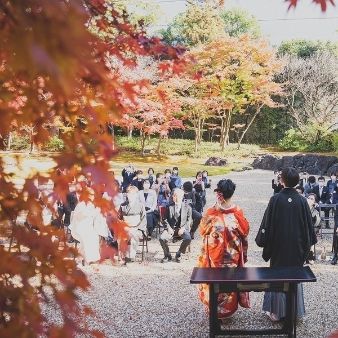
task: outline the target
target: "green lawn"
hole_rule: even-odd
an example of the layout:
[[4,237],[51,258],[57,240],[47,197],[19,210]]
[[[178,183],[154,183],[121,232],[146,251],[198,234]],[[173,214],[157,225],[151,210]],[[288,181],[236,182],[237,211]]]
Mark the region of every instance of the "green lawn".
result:
[[[133,164],[135,168],[140,169],[146,172],[149,167],[154,168],[155,172],[163,172],[167,168],[172,169],[173,166],[179,166],[181,177],[188,177],[195,176],[197,171],[208,170],[210,176],[226,174],[232,170],[238,170],[251,164],[258,155],[265,153],[259,146],[253,145],[243,145],[240,150],[236,150],[237,144],[230,144],[222,153],[218,143],[203,142],[198,153],[194,153],[194,140],[189,140],[175,139],[163,140],[161,158],[155,155],[157,143],[157,139],[151,139],[146,145],[147,154],[144,156],[141,155],[140,143],[137,137],[130,139],[126,137],[119,137],[117,140],[119,152],[111,161],[111,166],[117,175],[120,175],[123,168],[129,163]],[[26,152],[1,152],[0,156],[5,158],[14,172],[15,177],[26,177],[36,171],[45,172],[53,169],[55,164],[50,157],[52,153],[48,152],[40,152],[29,154]],[[228,165],[224,167],[205,166],[204,163],[211,156],[221,157],[227,159]],[[16,157],[21,164],[13,165]]]
[[[112,166],[116,173],[120,173],[124,166],[129,163],[133,164],[138,169],[146,170],[150,167],[154,168],[155,172],[162,172],[167,168],[171,168],[174,166],[178,166],[180,170],[180,175],[184,177],[195,176],[197,171],[208,170],[209,175],[220,175],[225,174],[232,170],[237,170],[252,163],[255,157],[264,152],[258,145],[243,145],[241,149],[237,150],[237,144],[230,144],[222,153],[218,143],[204,142],[201,144],[199,152],[195,155],[194,148],[194,140],[174,139],[163,140],[161,147],[161,158],[155,155],[157,144],[157,139],[150,139],[146,144],[146,150],[147,152],[145,156],[141,156],[140,140],[136,137],[130,139],[126,137],[118,137],[117,142],[119,150],[118,156],[112,160]],[[221,157],[228,160],[228,165],[224,167],[205,166],[204,163],[211,156]]]

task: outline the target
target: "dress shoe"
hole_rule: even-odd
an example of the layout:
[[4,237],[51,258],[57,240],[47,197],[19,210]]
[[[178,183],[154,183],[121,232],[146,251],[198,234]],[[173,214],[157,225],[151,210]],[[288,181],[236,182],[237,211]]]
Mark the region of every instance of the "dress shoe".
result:
[[336,265],[337,264],[338,256],[337,255],[333,255],[335,256],[333,257],[331,263],[332,265]]

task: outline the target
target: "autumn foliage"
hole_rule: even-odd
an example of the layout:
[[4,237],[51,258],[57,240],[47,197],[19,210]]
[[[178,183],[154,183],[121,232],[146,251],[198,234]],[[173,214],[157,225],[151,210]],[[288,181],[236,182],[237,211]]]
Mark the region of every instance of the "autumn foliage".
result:
[[[215,42],[209,46],[216,55],[207,50],[191,51],[188,60],[197,59],[200,65],[192,63],[185,71],[180,55],[182,51],[165,45],[157,38],[150,38],[130,24],[126,13],[115,10],[111,3],[108,10],[104,0],[24,0],[0,0],[0,117],[0,137],[25,127],[35,145],[44,144],[49,138],[48,127],[56,121],[73,131],[60,134],[66,148],[61,155],[53,155],[57,168],[44,176],[33,174],[27,178],[22,186],[15,184],[13,175],[6,172],[4,161],[0,158],[0,325],[0,337],[71,337],[78,333],[100,336],[99,332],[90,331],[84,319],[93,313],[78,302],[78,292],[91,286],[72,258],[76,253],[74,249],[62,243],[63,232],[52,227],[43,225],[42,209],[46,208],[53,212],[56,201],[65,201],[70,182],[74,184],[82,201],[89,198],[84,180],[90,183],[96,194],[95,203],[102,210],[115,234],[121,239],[126,236],[110,201],[102,197],[103,190],[112,198],[117,190],[110,163],[116,152],[111,136],[105,132],[107,123],[134,125],[144,138],[155,133],[164,138],[170,129],[184,127],[175,114],[182,105],[182,96],[190,90],[186,105],[221,105],[225,110],[229,110],[243,102],[233,102],[229,93],[229,82],[237,75],[252,82],[248,95],[253,105],[271,104],[270,94],[279,90],[270,81],[275,65],[271,62],[270,53],[241,40],[242,48],[250,47],[258,58],[246,69],[248,62],[241,54],[244,49],[238,49],[231,41]],[[120,67],[135,68],[140,57],[151,57],[157,61],[158,73],[156,82],[141,78],[125,78]],[[235,65],[227,70],[221,61],[224,48],[231,51],[229,55],[244,66]],[[180,88],[176,88],[165,75],[184,71]],[[61,321],[52,323],[43,310],[46,306],[54,308]],[[18,225],[16,221],[21,212],[27,212],[27,226]],[[52,181],[55,188],[48,194],[38,188]],[[96,37],[86,28],[94,16]],[[107,31],[113,40],[99,38]],[[327,1],[317,1],[325,11]],[[290,0],[290,6],[296,6],[297,0]],[[215,61],[208,66],[207,60],[211,57]],[[172,100],[179,92],[180,100]],[[255,70],[259,76],[253,77]]]
[[[112,69],[107,61],[108,57],[113,56],[126,66],[133,66],[137,55],[147,55],[166,58],[166,71],[175,71],[176,64],[170,60],[177,58],[177,50],[163,45],[157,38],[148,39],[142,32],[135,33],[133,26],[129,24],[127,15],[122,15],[110,8],[113,22],[109,22],[109,30],[113,26],[116,36],[113,44],[102,41],[88,32],[86,25],[90,16],[97,16],[96,24],[99,30],[107,30],[108,24],[103,14],[107,10],[102,0],[45,1],[41,0],[14,1],[0,0],[1,49],[0,54],[0,111],[1,117],[0,134],[4,135],[23,126],[34,126],[33,138],[36,144],[44,143],[48,138],[48,124],[57,117],[64,125],[72,126],[72,133],[61,134],[66,149],[62,154],[53,156],[58,168],[45,176],[33,175],[27,178],[22,187],[14,184],[12,175],[4,172],[4,163],[0,161],[0,233],[2,241],[0,267],[0,337],[35,337],[41,335],[52,337],[71,337],[76,332],[90,333],[84,319],[90,313],[90,309],[82,307],[78,302],[77,291],[89,289],[89,284],[84,274],[77,267],[72,257],[76,254],[73,249],[54,239],[62,237],[62,233],[49,226],[43,226],[41,208],[46,207],[52,211],[56,200],[65,200],[70,182],[77,183],[77,191],[83,201],[89,197],[83,179],[87,179],[96,193],[95,204],[100,207],[118,236],[123,237],[123,227],[119,227],[111,203],[102,197],[103,190],[111,197],[117,192],[109,162],[116,152],[111,137],[104,130],[106,123],[121,116],[128,111],[128,103],[136,103],[140,89],[148,87],[146,80],[129,82]],[[61,318],[59,323],[48,321],[42,310],[44,305],[55,306]],[[48,195],[37,188],[51,179],[54,183],[54,190]],[[18,226],[16,220],[21,211],[28,211],[27,221],[29,226]],[[99,336],[98,331],[90,334]]]

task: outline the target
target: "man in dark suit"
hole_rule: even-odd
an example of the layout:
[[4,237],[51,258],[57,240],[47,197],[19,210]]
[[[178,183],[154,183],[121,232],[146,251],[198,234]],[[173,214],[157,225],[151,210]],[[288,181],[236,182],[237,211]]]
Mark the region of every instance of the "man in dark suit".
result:
[[[321,177],[318,178],[318,185],[313,188],[313,192],[316,196],[316,202],[319,204],[329,204],[330,202],[330,193],[328,188],[325,184],[325,178],[321,176]],[[330,228],[329,223],[328,217],[329,217],[330,208],[323,208],[326,221],[325,219],[326,228]]]
[[338,186],[337,178],[337,174],[336,172],[332,172],[330,176],[330,178],[332,179],[328,180],[327,184],[327,188],[328,188],[332,198],[332,195],[335,190]]
[[[285,188],[279,193],[270,198],[269,204],[265,212],[259,232],[256,238],[256,244],[263,248],[263,259],[270,262],[270,267],[280,267],[303,266],[310,252],[311,246],[316,243],[316,238],[313,226],[311,212],[307,200],[296,191],[294,187],[299,183],[299,175],[296,169],[288,167],[283,169],[281,175],[281,182]],[[286,316],[286,299],[285,293],[275,292],[266,292],[264,298],[263,309],[272,320],[279,320]],[[298,287],[298,299],[297,303],[298,316],[302,316],[305,312],[303,297],[303,291],[300,285]]]

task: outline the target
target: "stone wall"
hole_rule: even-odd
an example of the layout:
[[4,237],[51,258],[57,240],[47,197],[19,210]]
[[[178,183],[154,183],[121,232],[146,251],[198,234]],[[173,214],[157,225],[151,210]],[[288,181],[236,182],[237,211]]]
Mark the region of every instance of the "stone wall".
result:
[[293,156],[285,156],[281,157],[269,154],[256,158],[252,165],[254,169],[275,170],[285,167],[290,166],[295,168],[301,171],[305,171],[313,175],[330,175],[332,171],[338,172],[338,157],[334,156],[330,156],[311,154],[300,154]]

